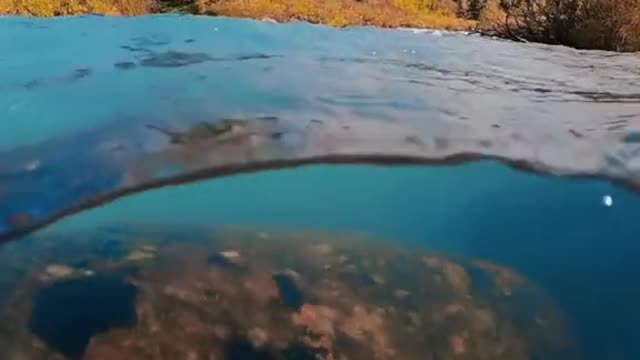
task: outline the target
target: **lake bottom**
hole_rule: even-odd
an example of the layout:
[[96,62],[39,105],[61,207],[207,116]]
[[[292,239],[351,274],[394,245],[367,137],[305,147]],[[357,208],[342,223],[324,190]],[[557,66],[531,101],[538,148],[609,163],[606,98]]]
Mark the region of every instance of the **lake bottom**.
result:
[[87,231],[47,233],[5,248],[0,254],[5,272],[0,280],[4,306],[0,315],[0,357],[7,359],[308,359],[510,359],[579,359],[579,352],[564,315],[544,289],[512,269],[481,259],[457,257],[428,251],[418,251],[357,233],[210,227],[118,224]]

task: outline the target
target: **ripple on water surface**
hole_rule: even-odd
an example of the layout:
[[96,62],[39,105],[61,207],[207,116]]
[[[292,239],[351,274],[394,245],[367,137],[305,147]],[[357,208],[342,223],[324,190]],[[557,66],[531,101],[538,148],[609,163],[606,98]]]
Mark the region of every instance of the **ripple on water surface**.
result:
[[[465,35],[365,28],[340,30],[308,24],[270,24],[252,21],[184,16],[154,16],[131,19],[91,17],[40,20],[19,18],[0,18],[0,33],[12,40],[0,42],[2,58],[0,112],[5,120],[0,123],[0,198],[0,238],[26,233],[61,216],[127,193],[163,184],[237,172],[315,162],[371,162],[448,163],[491,157],[521,168],[564,175],[606,176],[636,187],[640,184],[635,129],[640,128],[640,86],[636,81],[640,61],[634,55],[578,51],[562,47],[518,44]],[[42,43],[54,44],[58,51],[34,56]],[[86,52],[86,43],[101,44]],[[35,194],[48,193],[46,200]]]

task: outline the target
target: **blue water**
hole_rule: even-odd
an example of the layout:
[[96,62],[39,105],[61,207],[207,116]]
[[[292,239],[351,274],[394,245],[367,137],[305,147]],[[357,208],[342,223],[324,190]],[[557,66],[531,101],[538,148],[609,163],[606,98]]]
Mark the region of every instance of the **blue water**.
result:
[[[153,191],[129,197],[113,204],[72,217],[53,227],[49,231],[68,231],[121,222],[231,225],[263,228],[324,229],[357,231],[408,246],[491,260],[511,266],[544,286],[566,311],[583,347],[585,359],[634,359],[639,354],[633,343],[636,322],[640,320],[640,312],[636,306],[640,298],[635,263],[640,256],[640,243],[636,240],[640,225],[632,215],[640,210],[640,196],[605,181],[581,181],[523,173],[496,163],[487,162],[453,167],[422,167],[318,166],[245,175]],[[612,196],[615,205],[607,208],[602,201],[604,195]]]
[[[459,34],[436,34],[356,28],[343,31],[305,24],[276,25],[247,21],[193,17],[163,16],[130,19],[89,17],[42,20],[0,17],[0,226],[0,236],[34,229],[65,210],[104,205],[66,218],[39,231],[74,231],[104,224],[127,222],[360,231],[404,246],[488,259],[513,267],[544,286],[566,312],[587,360],[640,358],[635,325],[640,321],[640,289],[634,264],[640,256],[640,225],[634,215],[640,212],[640,196],[621,184],[637,184],[637,145],[627,137],[640,123],[638,57],[496,41]],[[487,160],[471,164],[426,166],[318,165],[240,175],[158,189],[122,198],[111,204],[83,203],[87,199],[206,169],[235,165],[248,169],[262,161],[312,159],[321,156],[342,157],[355,155],[408,157],[438,162],[460,153]],[[163,136],[144,127],[147,123],[182,130],[202,120],[217,122],[222,118],[252,119],[257,116],[278,116],[278,125],[255,125],[256,133],[267,145],[253,145],[256,153],[246,153],[247,146],[223,145],[175,148]],[[503,162],[520,165],[539,174],[508,168]],[[547,174],[590,175],[591,179],[553,176]],[[605,196],[613,198],[612,207],[602,203]],[[126,151],[113,150],[123,143]]]
[[[447,34],[365,28],[340,30],[300,23],[279,25],[242,20],[184,16],[156,16],[139,18],[85,17],[41,20],[3,17],[0,22],[0,87],[5,95],[0,100],[0,154],[5,160],[0,165],[0,185],[6,205],[0,209],[0,237],[20,235],[79,207],[92,206],[88,198],[115,196],[119,190],[156,186],[181,175],[200,174],[209,169],[240,169],[279,166],[284,162],[318,162],[348,158],[369,164],[386,155],[396,162],[444,162],[485,157],[502,160],[538,171],[567,175],[606,176],[636,186],[640,183],[637,156],[640,144],[632,140],[640,112],[640,86],[634,81],[640,61],[635,56],[593,52],[580,52],[565,48],[518,44],[453,33]],[[177,148],[166,133],[187,132],[201,122],[218,123],[230,118],[242,121],[239,131],[229,131],[242,146],[216,139],[200,145],[197,139]],[[34,196],[33,188],[50,189],[46,198]],[[42,46],[57,48],[55,52],[38,52]]]

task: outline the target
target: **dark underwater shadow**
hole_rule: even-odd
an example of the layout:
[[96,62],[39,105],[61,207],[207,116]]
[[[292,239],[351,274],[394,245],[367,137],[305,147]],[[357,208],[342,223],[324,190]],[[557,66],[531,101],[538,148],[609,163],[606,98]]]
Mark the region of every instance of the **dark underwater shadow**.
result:
[[81,358],[90,340],[93,336],[107,331],[113,328],[126,327],[136,324],[135,298],[137,290],[134,286],[127,283],[123,277],[112,275],[96,275],[98,276],[61,281],[40,289],[36,295],[29,322],[29,331],[45,342],[50,347],[70,358]]

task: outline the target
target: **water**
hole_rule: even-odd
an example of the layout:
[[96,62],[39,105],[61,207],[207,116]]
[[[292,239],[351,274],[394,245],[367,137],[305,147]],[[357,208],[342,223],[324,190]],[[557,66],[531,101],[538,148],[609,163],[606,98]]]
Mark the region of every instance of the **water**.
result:
[[77,357],[82,355],[89,342],[91,337],[115,327],[126,327],[135,324],[136,318],[135,309],[133,305],[136,289],[121,278],[116,278],[104,276],[95,276],[70,282],[57,283],[40,290],[36,295],[35,304],[30,316],[29,330],[35,335],[58,345],[59,351],[73,357]]
[[[640,354],[633,345],[640,293],[634,264],[640,253],[634,214],[640,211],[635,138],[640,114],[637,56],[498,41],[472,36],[361,28],[338,30],[304,24],[278,25],[239,20],[173,16],[135,18],[0,19],[0,157],[0,238],[14,241],[0,250],[6,272],[0,280],[6,312],[0,338],[5,357],[47,358],[51,352],[90,359],[128,357],[207,358],[301,358],[345,354],[351,358],[516,359],[636,359]],[[49,312],[59,318],[47,322],[64,326],[65,311],[56,311],[46,295],[52,288],[93,308],[101,291],[123,294],[123,301],[62,339],[50,339],[34,325]],[[131,320],[128,286],[136,288],[136,319]],[[304,339],[304,332],[291,339],[303,327],[320,338]],[[249,171],[198,183],[174,184]],[[124,286],[100,280],[125,278]],[[316,249],[333,249],[308,255],[309,243]],[[329,163],[283,170],[274,168]]]

